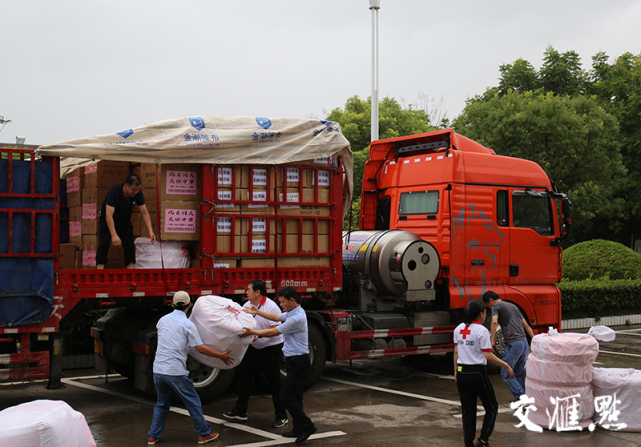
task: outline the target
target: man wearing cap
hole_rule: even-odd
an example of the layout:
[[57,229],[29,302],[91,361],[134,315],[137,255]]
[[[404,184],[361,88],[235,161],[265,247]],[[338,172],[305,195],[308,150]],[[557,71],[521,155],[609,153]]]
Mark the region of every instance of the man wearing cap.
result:
[[221,360],[229,366],[235,360],[228,355],[230,350],[220,353],[211,349],[203,344],[194,324],[186,318],[191,303],[189,295],[184,291],[178,291],[173,298],[174,311],[160,319],[157,324],[157,349],[153,366],[153,376],[157,397],[157,402],[154,408],[151,428],[148,434],[148,445],[155,445],[162,436],[169,411],[172,390],[181,398],[193,421],[198,435],[198,444],[206,444],[218,438],[219,434],[211,431],[209,424],[205,421],[200,399],[192,382],[188,377],[188,371],[186,365],[189,347],[194,347],[198,352]]

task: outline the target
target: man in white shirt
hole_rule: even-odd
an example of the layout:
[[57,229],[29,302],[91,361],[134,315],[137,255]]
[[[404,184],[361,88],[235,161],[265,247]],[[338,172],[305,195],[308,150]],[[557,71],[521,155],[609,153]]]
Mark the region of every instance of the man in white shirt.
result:
[[148,445],[155,445],[163,434],[170,407],[171,395],[172,390],[181,398],[193,421],[198,435],[198,444],[205,444],[215,440],[219,434],[211,431],[209,424],[205,421],[200,399],[192,382],[189,378],[186,363],[189,347],[193,347],[202,354],[220,359],[229,366],[235,360],[228,355],[231,350],[220,353],[204,345],[194,324],[188,320],[186,315],[191,305],[190,296],[184,291],[180,291],[174,294],[173,301],[174,311],[161,318],[157,324],[158,345],[153,366],[153,376],[157,397],[157,402],[154,408],[151,428],[148,434]]
[[[225,418],[246,421],[249,398],[256,378],[262,371],[264,375],[271,392],[275,413],[275,420],[272,424],[273,429],[285,426],[288,422],[286,409],[280,399],[281,386],[280,369],[280,363],[283,344],[283,336],[279,334],[273,337],[255,337],[253,341],[249,346],[238,368],[237,373],[239,388],[239,397],[233,409],[222,414]],[[265,283],[261,280],[251,280],[246,289],[247,301],[243,307],[248,308],[254,306],[258,309],[271,313],[281,313],[275,302],[266,296],[267,291]],[[253,314],[257,330],[268,329],[278,326],[279,322],[271,321],[257,314]]]

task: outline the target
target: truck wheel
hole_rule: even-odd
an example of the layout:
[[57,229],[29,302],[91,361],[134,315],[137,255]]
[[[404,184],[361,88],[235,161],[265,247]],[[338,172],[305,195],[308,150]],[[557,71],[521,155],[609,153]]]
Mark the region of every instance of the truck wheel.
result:
[[191,362],[198,364],[197,368],[189,371],[189,377],[193,382],[203,404],[211,403],[215,399],[226,391],[234,378],[235,373],[235,369],[223,370],[204,365],[190,358]]
[[304,389],[306,390],[312,387],[321,376],[326,364],[327,356],[327,348],[320,330],[314,324],[310,324],[308,328],[308,342],[310,354],[310,360],[311,366],[309,374],[305,383]]

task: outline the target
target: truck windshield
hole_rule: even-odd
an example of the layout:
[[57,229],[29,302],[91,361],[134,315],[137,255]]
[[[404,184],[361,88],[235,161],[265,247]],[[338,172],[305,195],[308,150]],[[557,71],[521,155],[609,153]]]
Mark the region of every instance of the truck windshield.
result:
[[399,210],[399,215],[426,214],[436,214],[438,210],[439,195],[438,191],[425,191],[421,192],[410,192],[401,194]]
[[551,207],[550,199],[547,193],[540,192],[541,197],[535,197],[528,195],[523,191],[514,191],[512,195],[513,207],[513,223],[514,227],[520,227],[531,228],[543,235],[553,235],[553,215]]

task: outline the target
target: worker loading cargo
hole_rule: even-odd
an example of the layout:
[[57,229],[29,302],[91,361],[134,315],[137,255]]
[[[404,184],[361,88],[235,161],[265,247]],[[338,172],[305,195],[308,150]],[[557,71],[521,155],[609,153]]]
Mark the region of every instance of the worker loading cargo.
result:
[[96,256],[97,269],[103,269],[108,261],[108,252],[111,245],[115,247],[122,247],[124,251],[124,261],[127,269],[134,269],[135,259],[135,251],[133,226],[131,222],[131,210],[134,205],[138,205],[142,219],[148,231],[151,243],[155,243],[155,236],[152,229],[150,217],[146,207],[140,179],[137,175],[132,174],[127,177],[126,181],[112,186],[102,204],[99,216],[99,244]]

